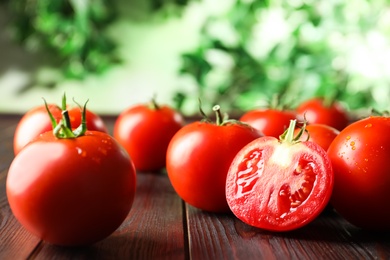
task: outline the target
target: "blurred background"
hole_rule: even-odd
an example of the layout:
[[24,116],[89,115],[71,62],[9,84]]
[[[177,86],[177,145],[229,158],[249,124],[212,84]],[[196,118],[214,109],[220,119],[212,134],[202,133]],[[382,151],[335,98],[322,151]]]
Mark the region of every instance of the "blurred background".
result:
[[43,104],[42,98],[60,104],[62,93],[82,103],[89,99],[88,107],[96,113],[115,115],[133,104],[147,102],[155,95],[158,103],[166,103],[179,109],[186,115],[192,115],[198,112],[199,97],[205,109],[219,103],[225,111],[239,112],[262,106],[276,94],[284,104],[292,108],[310,97],[325,96],[339,99],[350,111],[380,110],[390,110],[390,2],[386,0],[226,0],[222,1],[206,0],[0,0],[0,113],[23,113],[35,106]]

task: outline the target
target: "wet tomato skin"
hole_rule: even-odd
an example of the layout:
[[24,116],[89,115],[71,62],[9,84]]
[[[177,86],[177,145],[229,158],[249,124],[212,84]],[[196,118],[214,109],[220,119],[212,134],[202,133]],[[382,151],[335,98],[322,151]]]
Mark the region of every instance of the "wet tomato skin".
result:
[[243,146],[257,138],[262,136],[260,132],[249,126],[241,124],[228,124],[222,126],[207,122],[196,121],[185,126],[175,134],[168,147],[167,156],[167,170],[168,176],[173,187],[179,196],[187,203],[201,210],[212,212],[231,212],[226,201],[225,190],[226,176],[230,165],[235,155]]
[[355,226],[367,229],[380,230],[390,230],[390,165],[389,161],[390,157],[390,117],[372,116],[353,123],[346,127],[334,140],[329,147],[328,152],[330,158],[334,169],[335,179],[334,190],[331,200],[331,204],[339,214]]
[[325,151],[317,144],[313,142],[303,142],[295,144],[281,144],[278,139],[271,137],[262,137],[250,143],[240,150],[234,159],[228,173],[226,184],[226,195],[229,206],[234,214],[244,222],[252,226],[271,231],[290,231],[301,227],[313,221],[326,207],[331,196],[333,184],[333,174],[331,165]]
[[[49,116],[44,105],[41,106],[38,106],[26,112],[19,121],[15,131],[13,142],[14,153],[15,155],[28,143],[39,135],[45,132],[53,130]],[[108,130],[102,118],[94,112],[87,110],[86,113],[87,128],[91,131],[99,131],[103,132],[108,133]],[[69,107],[68,110],[71,123],[73,128],[77,128],[81,123],[81,111],[79,107]],[[57,120],[57,124],[62,118],[62,109],[56,105],[52,104],[47,105],[53,116]]]
[[107,237],[119,227],[126,217],[130,210],[135,196],[136,182],[135,168],[125,150],[109,135],[98,131],[87,131],[84,136],[68,139],[57,139],[50,131],[42,134],[31,142],[16,155],[10,166],[6,183],[7,197],[13,214],[23,226],[33,234],[51,244],[66,246],[80,246],[92,244]]

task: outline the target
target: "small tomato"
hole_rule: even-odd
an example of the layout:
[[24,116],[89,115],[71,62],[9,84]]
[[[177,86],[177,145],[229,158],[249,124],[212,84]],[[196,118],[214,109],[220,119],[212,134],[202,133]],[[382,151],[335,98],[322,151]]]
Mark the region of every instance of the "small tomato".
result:
[[286,110],[273,109],[269,108],[270,109],[262,109],[252,110],[245,113],[241,116],[239,120],[248,124],[262,132],[266,136],[272,136],[278,138],[287,128],[291,120],[296,119],[296,116],[294,112]]
[[[311,141],[316,143],[319,145],[326,151],[331,143],[334,139],[334,138],[341,132],[336,129],[327,125],[321,124],[312,124],[306,126],[306,130],[301,136],[300,140],[303,141]],[[294,133],[295,135],[299,133],[300,129],[298,128],[297,128]]]
[[219,106],[214,106],[217,116],[216,124],[209,120],[194,122],[185,126],[176,133],[168,146],[166,167],[168,175],[173,187],[179,196],[187,203],[199,209],[212,212],[228,212],[230,211],[226,201],[225,192],[225,188],[226,176],[231,162],[238,151],[245,145],[251,141],[261,136],[260,132],[248,125],[236,121],[224,120],[222,121],[220,113]]
[[307,120],[309,124],[324,124],[335,128],[339,131],[346,127],[349,123],[349,119],[348,114],[345,108],[338,102],[334,100],[331,102],[327,102],[322,98],[312,98],[301,103],[296,109],[298,117],[303,117]]
[[159,106],[154,100],[149,104],[143,104],[134,106],[127,109],[122,112],[117,119],[114,126],[114,138],[126,149],[133,161],[137,170],[142,171],[157,171],[165,167],[167,147],[172,137],[184,124],[184,120],[181,114],[169,106]]

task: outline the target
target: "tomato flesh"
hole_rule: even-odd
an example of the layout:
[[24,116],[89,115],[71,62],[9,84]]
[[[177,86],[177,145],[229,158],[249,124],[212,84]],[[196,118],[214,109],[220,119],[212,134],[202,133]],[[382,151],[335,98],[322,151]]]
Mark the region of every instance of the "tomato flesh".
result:
[[237,217],[246,223],[261,228],[274,231],[284,231],[296,229],[308,223],[318,216],[328,203],[331,194],[333,183],[333,173],[326,152],[315,143],[309,142],[290,144],[279,143],[278,139],[271,137],[264,137],[250,143],[237,154],[229,170],[226,185],[226,195],[229,206]]

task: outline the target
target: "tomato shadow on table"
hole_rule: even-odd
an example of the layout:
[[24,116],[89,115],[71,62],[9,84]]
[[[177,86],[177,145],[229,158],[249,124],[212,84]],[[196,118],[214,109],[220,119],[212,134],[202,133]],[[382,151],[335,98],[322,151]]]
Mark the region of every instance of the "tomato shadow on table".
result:
[[76,247],[65,247],[48,244],[43,244],[41,249],[38,255],[45,257],[54,256],[65,259],[98,259],[104,255],[106,259],[155,259],[156,257],[169,256],[180,256],[184,255],[184,250],[183,246],[175,246],[169,245],[168,240],[166,243],[160,239],[152,239],[149,237],[144,237],[141,235],[136,235],[130,236],[127,234],[117,234],[107,237],[107,238],[92,245]]
[[390,243],[390,231],[375,231],[365,230],[354,226],[338,215],[335,211],[330,210],[323,213],[316,219],[307,225],[298,229],[286,232],[274,232],[265,230],[248,225],[238,219],[232,214],[217,214],[201,212],[197,212],[198,216],[205,215],[216,218],[227,226],[233,226],[228,223],[233,222],[234,229],[239,235],[245,239],[260,238],[270,237],[306,241],[317,241],[333,243],[333,242],[342,243],[350,243],[352,241],[358,244],[374,243],[378,242],[382,243]]
[[333,212],[329,212],[319,216],[319,217],[307,225],[298,229],[287,232],[272,232],[256,229],[257,233],[262,235],[266,234],[291,239],[298,239],[302,241],[321,241],[333,243],[333,242],[342,243],[351,243],[351,241],[358,244],[374,243],[378,242],[382,243],[390,243],[390,231],[374,231],[361,229],[351,224]]

